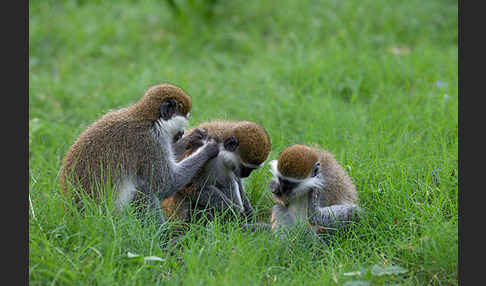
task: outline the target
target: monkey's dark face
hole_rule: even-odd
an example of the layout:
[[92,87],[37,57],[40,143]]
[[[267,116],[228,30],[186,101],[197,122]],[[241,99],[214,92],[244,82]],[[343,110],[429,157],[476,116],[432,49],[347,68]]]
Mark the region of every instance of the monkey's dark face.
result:
[[171,139],[172,143],[176,142],[182,137],[184,133],[184,129],[187,123],[187,117],[191,116],[188,112],[186,117],[180,109],[180,104],[174,99],[170,98],[165,100],[160,106],[160,115],[158,119],[154,122],[154,126],[160,131],[164,133]]
[[293,182],[289,180],[281,178],[282,177],[277,177],[277,180],[273,180],[271,183],[271,191],[275,196],[279,197],[284,196],[288,196],[291,192],[292,190],[296,188],[299,184],[298,182]]
[[[160,118],[165,121],[169,120],[174,117],[177,116],[181,116],[185,117],[181,110],[180,109],[180,104],[174,99],[167,99],[161,104],[160,109]],[[187,117],[190,117],[190,112],[189,114],[188,112]]]

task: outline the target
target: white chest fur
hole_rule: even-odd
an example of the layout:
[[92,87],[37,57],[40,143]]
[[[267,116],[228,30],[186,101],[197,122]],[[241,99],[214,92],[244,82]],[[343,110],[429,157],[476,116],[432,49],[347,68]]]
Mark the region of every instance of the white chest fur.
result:
[[126,178],[122,180],[121,181],[118,187],[118,191],[116,196],[115,201],[116,210],[119,211],[132,200],[135,195],[136,191],[136,184],[134,180],[130,178]]

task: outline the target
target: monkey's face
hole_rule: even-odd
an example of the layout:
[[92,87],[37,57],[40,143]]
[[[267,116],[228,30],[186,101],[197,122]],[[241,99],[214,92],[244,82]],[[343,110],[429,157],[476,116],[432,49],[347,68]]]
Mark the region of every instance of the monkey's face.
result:
[[267,158],[271,148],[271,144],[269,136],[263,127],[251,121],[240,121],[228,131],[232,134],[223,141],[224,150],[227,154],[226,161],[227,168],[230,168],[235,175],[241,178],[246,178],[250,176],[253,171],[261,167],[264,162]]
[[172,144],[173,143],[177,142],[182,136],[189,117],[190,117],[190,113],[184,114],[180,109],[180,104],[178,104],[176,99],[169,98],[163,102],[160,106],[160,115],[158,119],[155,123],[160,130],[165,132],[172,140]]
[[172,141],[177,140],[181,137],[190,114],[192,103],[190,96],[186,94],[183,90],[176,86],[168,84],[160,84],[152,87],[148,89],[142,98],[134,107],[135,115],[140,119],[152,125],[152,126],[159,135]]
[[192,105],[191,97],[180,88],[176,86],[168,84],[162,84],[151,87],[147,90],[141,100],[136,105],[135,111],[139,117],[144,120],[148,120],[153,122],[159,120],[166,121],[177,115],[187,117],[191,109]]
[[295,178],[282,175],[277,168],[278,161],[274,160],[270,162],[271,168],[271,172],[273,173],[273,177],[270,182],[269,188],[274,199],[281,204],[287,205],[297,198],[307,193],[314,188],[321,188],[324,182],[321,173],[321,167],[318,161],[314,163],[311,172],[304,178]]
[[184,112],[181,108],[181,104],[178,104],[177,100],[171,98],[166,100],[161,104],[160,109],[160,117],[166,124],[168,126],[169,132],[173,137],[173,143],[177,142],[182,137],[184,133],[184,129],[187,123],[187,119],[190,117],[190,113],[184,114]]
[[220,153],[224,167],[231,172],[236,176],[240,178],[245,178],[249,176],[253,170],[260,168],[261,164],[257,165],[245,162],[242,157],[240,151],[240,140],[235,136],[230,136],[224,140],[222,150]]

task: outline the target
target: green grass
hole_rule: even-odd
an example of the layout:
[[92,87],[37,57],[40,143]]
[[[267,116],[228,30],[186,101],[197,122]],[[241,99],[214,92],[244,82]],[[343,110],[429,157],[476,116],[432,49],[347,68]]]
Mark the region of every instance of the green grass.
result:
[[[458,247],[457,161],[458,157],[458,12],[457,1],[289,1],[237,1],[219,1],[210,21],[192,9],[182,18],[176,18],[163,1],[54,1],[29,1],[29,193],[32,204],[29,214],[29,279],[31,285],[157,285],[343,285],[350,281],[366,281],[373,285],[457,285]],[[234,221],[224,224],[218,221],[206,227],[196,225],[176,246],[166,246],[172,226],[160,230],[154,223],[140,221],[133,215],[113,216],[110,208],[93,205],[84,216],[64,213],[57,183],[60,161],[70,145],[83,129],[106,112],[136,102],[149,86],[168,81],[184,88],[193,98],[191,126],[215,118],[256,121],[267,129],[272,139],[272,151],[268,160],[276,159],[281,150],[294,143],[315,143],[332,152],[349,173],[358,188],[364,213],[363,219],[349,230],[339,232],[326,242],[298,236],[280,242],[267,233],[247,234],[239,230]],[[262,220],[267,220],[272,202],[267,188],[271,173],[267,164],[245,182],[249,196]],[[409,270],[403,274],[377,276],[369,271],[375,265],[395,265]],[[146,256],[158,256],[164,261],[146,261],[127,257],[128,252]],[[362,275],[345,275],[362,270]]]

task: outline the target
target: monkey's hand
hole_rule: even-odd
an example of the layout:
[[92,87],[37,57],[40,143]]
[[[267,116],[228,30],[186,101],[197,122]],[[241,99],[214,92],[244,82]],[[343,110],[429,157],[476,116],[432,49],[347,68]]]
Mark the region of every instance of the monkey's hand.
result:
[[208,143],[206,143],[204,147],[203,147],[209,159],[211,159],[215,157],[219,154],[219,148],[218,144],[215,140],[211,139]]
[[200,128],[196,128],[192,133],[188,135],[186,149],[196,149],[204,145],[204,141],[206,140],[208,135],[206,130]]
[[282,196],[280,185],[276,179],[272,179],[269,184],[269,188],[272,194],[272,198],[274,202],[278,204],[283,206],[287,206],[289,204],[288,203],[284,196]]

